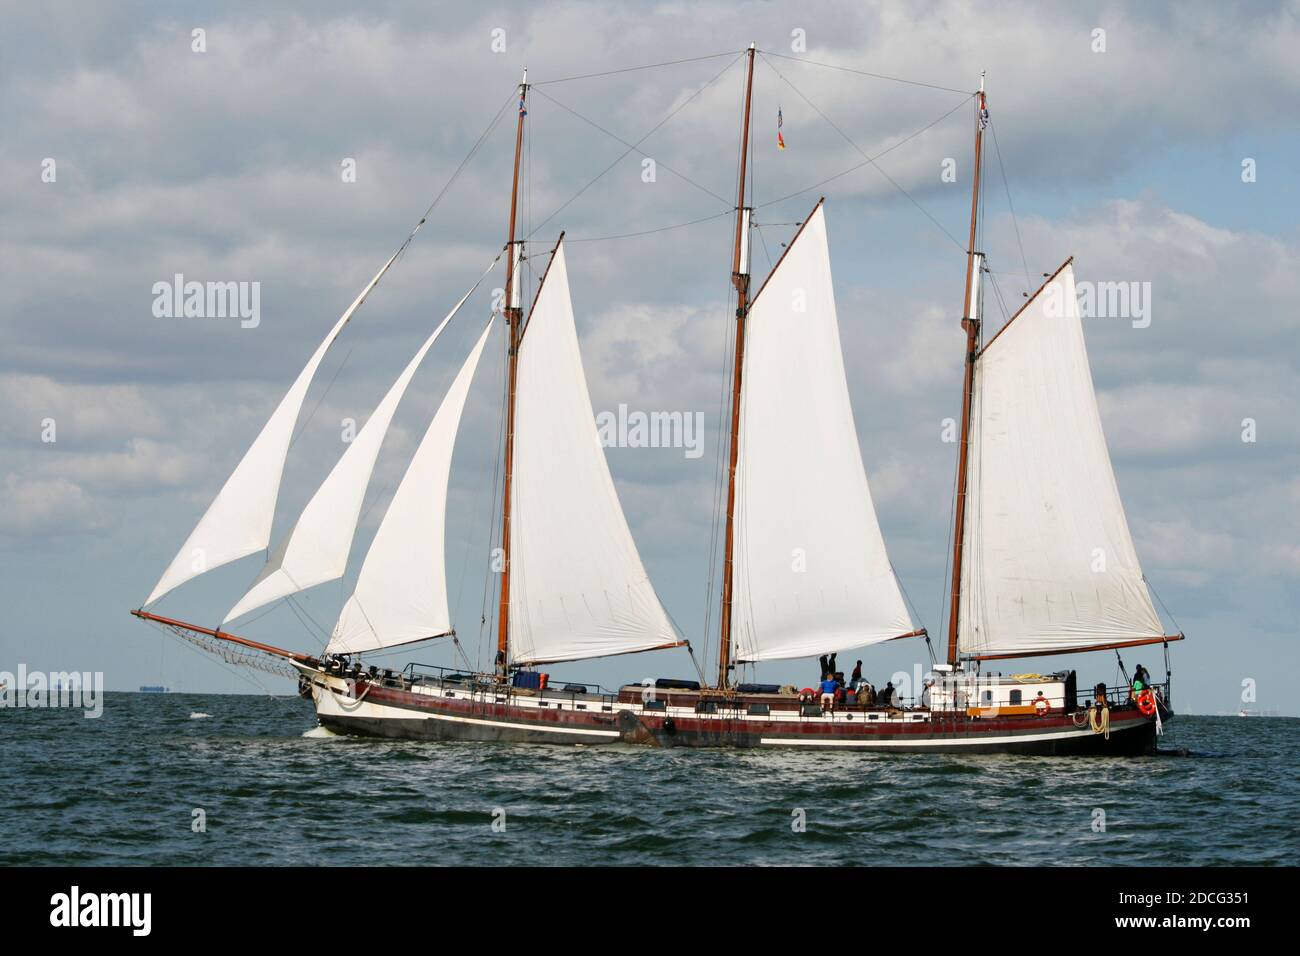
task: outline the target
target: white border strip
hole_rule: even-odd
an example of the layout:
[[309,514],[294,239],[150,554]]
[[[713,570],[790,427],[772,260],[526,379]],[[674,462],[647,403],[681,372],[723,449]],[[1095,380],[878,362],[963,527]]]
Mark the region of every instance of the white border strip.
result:
[[340,705],[321,707],[323,702],[336,703],[322,694],[317,703],[318,712],[324,709],[330,716],[349,717],[364,717],[381,720],[394,719],[405,719],[410,720],[429,719],[476,725],[576,736],[607,738],[620,738],[621,734],[618,730],[603,730],[541,725],[427,712],[366,701],[354,702],[360,705],[351,710],[346,710]]
[[782,745],[836,747],[872,747],[885,748],[894,747],[967,746],[1048,740],[1061,740],[1092,735],[1092,730],[1088,729],[1079,731],[1069,730],[1057,733],[1052,732],[993,737],[965,736],[961,737],[881,740],[859,739],[851,740],[845,739],[829,740],[801,739],[777,737],[761,737],[759,743],[763,745]]

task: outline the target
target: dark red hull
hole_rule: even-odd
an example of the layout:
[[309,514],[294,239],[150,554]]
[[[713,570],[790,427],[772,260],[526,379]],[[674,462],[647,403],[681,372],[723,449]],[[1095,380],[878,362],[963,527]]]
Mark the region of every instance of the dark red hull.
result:
[[750,701],[736,701],[737,706],[711,713],[695,713],[699,694],[677,694],[644,705],[635,697],[555,692],[521,694],[506,688],[433,687],[411,688],[362,681],[355,685],[316,676],[311,683],[321,725],[337,733],[420,740],[459,740],[593,745],[619,743],[667,747],[816,748],[908,753],[1003,753],[1053,755],[1143,755],[1156,750],[1156,723],[1129,706],[1113,708],[1109,735],[1092,732],[1085,712],[1048,714],[1044,716],[972,717],[919,710],[861,711],[828,715],[805,715],[797,708],[785,707],[766,715],[753,715]]

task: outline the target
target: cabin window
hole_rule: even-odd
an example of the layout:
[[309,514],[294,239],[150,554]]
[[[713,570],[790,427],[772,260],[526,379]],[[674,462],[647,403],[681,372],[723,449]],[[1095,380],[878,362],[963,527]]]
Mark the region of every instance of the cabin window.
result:
[[1022,691],[1019,689],[1014,689],[1010,691],[1010,705],[1015,706],[1022,704]]
[[993,701],[993,694],[992,690],[984,690],[982,693],[982,700],[985,705],[991,705]]

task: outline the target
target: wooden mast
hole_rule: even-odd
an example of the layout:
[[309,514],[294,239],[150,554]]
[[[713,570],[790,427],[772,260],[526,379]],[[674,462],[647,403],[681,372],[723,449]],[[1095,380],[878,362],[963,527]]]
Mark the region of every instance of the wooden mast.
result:
[[524,120],[526,115],[527,71],[525,67],[519,88],[520,92],[511,192],[504,314],[506,319],[508,334],[506,434],[505,442],[502,508],[501,547],[502,558],[498,620],[498,649],[495,662],[495,674],[503,682],[508,676],[509,649],[510,537],[511,500],[518,350],[522,321],[518,283],[522,259],[522,242],[516,239],[519,177]]
[[986,119],[984,77],[981,73],[974,154],[971,211],[962,327],[966,332],[966,343],[955,515],[947,662],[954,666],[958,659],[958,626],[966,501],[970,421],[974,370],[978,349],[980,323],[975,296],[979,255],[975,251],[982,153],[982,136]]
[[748,241],[749,210],[746,206],[745,199],[755,45],[751,43],[748,52],[737,200],[732,279],[737,295],[735,347],[730,427],[730,440],[724,562],[721,596],[718,688],[728,687],[731,666],[735,488],[737,466],[745,332],[749,282]]

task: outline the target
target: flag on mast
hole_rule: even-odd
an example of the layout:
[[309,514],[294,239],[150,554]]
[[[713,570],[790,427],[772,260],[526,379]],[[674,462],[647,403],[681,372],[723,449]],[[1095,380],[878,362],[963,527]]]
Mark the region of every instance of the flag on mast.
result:
[[781,130],[783,123],[783,116],[781,108],[778,108],[777,141],[778,149],[784,150],[786,147]]

